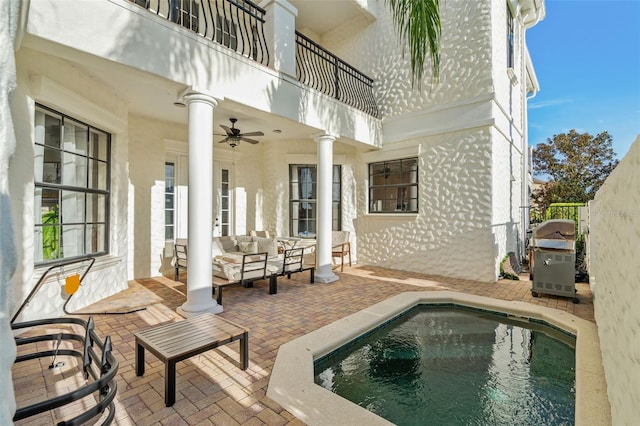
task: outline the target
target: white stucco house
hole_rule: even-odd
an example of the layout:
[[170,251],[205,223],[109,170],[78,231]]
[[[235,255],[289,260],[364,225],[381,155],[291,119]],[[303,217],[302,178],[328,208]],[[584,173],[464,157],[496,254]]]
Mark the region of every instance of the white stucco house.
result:
[[[536,93],[538,85],[526,47],[526,30],[545,16],[544,0],[449,0],[442,2],[442,53],[440,81],[433,83],[428,73],[420,87],[412,88],[408,65],[383,0],[266,0],[257,6],[247,1],[209,0],[3,0],[0,9],[0,343],[0,423],[10,423],[14,409],[11,373],[15,352],[9,321],[43,272],[54,262],[90,255],[97,260],[73,302],[76,309],[124,289],[129,279],[162,274],[174,239],[187,237],[195,247],[185,311],[220,310],[210,298],[210,236],[264,229],[281,236],[316,234],[320,278],[332,282],[328,242],[331,229],[349,230],[358,263],[485,281],[496,280],[501,258],[510,251],[522,253],[531,178],[528,154],[526,98]],[[613,424],[631,424],[638,418],[640,363],[637,356],[639,312],[631,302],[638,299],[636,251],[638,234],[640,138],[590,204],[590,275]],[[23,312],[19,320],[60,316],[64,301],[56,285],[46,285]],[[232,117],[242,132],[263,132],[258,144],[221,142]]]
[[[89,255],[97,260],[75,301],[78,308],[125,289],[130,279],[160,275],[176,238],[189,238],[189,294],[184,312],[219,311],[210,293],[211,235],[240,234],[263,229],[280,236],[312,235],[317,237],[318,282],[335,281],[330,261],[330,230],[349,230],[356,263],[490,282],[497,279],[501,259],[510,251],[523,255],[528,201],[527,97],[539,89],[526,44],[526,31],[545,15],[543,0],[448,0],[441,3],[442,33],[441,74],[436,83],[427,72],[422,84],[412,88],[409,63],[383,0],[265,0],[257,6],[249,1],[163,0],[10,0],[15,33],[6,28],[3,49],[15,53],[15,86],[9,103],[0,106],[13,122],[16,145],[6,144],[2,158],[10,215],[3,209],[2,226],[13,230],[15,261],[2,267],[15,272],[3,285],[5,320],[20,305],[41,274],[54,261]],[[20,319],[60,316],[63,301],[55,286],[47,286],[34,299]],[[233,127],[245,133],[263,132],[233,147],[221,125]]]

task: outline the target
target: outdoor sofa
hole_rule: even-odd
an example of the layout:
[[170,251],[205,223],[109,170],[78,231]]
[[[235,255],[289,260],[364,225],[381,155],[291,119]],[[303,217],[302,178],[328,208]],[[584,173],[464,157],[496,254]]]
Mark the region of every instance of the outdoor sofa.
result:
[[[245,287],[252,287],[255,280],[269,280],[269,294],[277,294],[277,277],[282,276],[290,277],[294,273],[310,271],[310,282],[313,283],[315,274],[314,255],[315,246],[311,245],[290,248],[277,238],[270,238],[254,236],[227,236],[223,237],[214,237],[212,243],[212,260],[213,280],[212,284],[217,294],[218,303],[222,304],[222,288],[228,285],[239,284]],[[174,254],[175,280],[178,281],[180,268],[186,270],[187,264],[187,239],[177,239],[174,248]]]

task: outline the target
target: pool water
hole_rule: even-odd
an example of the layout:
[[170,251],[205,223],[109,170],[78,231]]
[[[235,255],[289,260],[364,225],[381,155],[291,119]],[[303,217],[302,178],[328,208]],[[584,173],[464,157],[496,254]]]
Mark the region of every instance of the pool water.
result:
[[385,325],[315,362],[314,367],[315,382],[341,396],[398,425],[568,425],[574,423],[575,397],[575,337],[545,325],[511,320],[506,317],[464,308],[420,305]]

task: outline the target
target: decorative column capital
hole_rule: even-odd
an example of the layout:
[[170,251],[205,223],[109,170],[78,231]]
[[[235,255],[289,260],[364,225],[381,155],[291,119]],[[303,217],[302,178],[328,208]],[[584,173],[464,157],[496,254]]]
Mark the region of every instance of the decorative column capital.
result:
[[339,135],[328,132],[324,132],[313,135],[312,134],[312,138],[318,143],[323,142],[335,142],[339,137]]
[[204,90],[202,90],[195,86],[190,86],[178,93],[178,101],[183,103],[187,105],[193,102],[200,102],[208,104],[215,108],[222,99],[221,97],[216,97],[214,94]]

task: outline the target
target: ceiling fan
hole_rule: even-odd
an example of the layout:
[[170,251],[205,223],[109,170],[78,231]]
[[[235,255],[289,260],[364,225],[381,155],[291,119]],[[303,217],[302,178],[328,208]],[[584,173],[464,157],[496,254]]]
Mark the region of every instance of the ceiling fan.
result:
[[230,121],[232,124],[231,128],[225,125],[219,125],[224,129],[226,133],[226,137],[219,142],[222,143],[228,143],[233,149],[241,142],[239,141],[244,141],[252,144],[256,144],[260,141],[246,137],[248,136],[262,136],[265,134],[260,131],[253,132],[241,133],[241,129],[235,128],[235,123],[237,122],[237,118],[229,118]]

